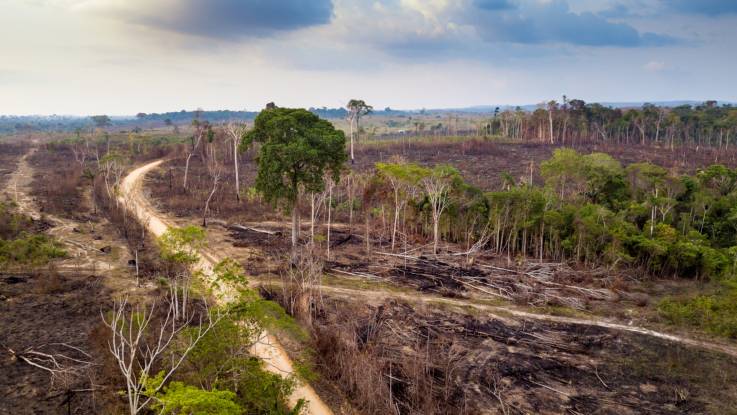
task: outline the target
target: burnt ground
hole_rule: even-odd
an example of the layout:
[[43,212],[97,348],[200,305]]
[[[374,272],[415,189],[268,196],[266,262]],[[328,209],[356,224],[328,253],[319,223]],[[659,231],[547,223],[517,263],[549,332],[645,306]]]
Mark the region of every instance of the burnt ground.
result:
[[[451,164],[460,170],[465,179],[485,191],[499,190],[503,182],[502,173],[508,173],[517,181],[528,178],[533,166],[533,180],[537,183],[543,183],[539,173],[539,164],[550,158],[554,150],[562,146],[535,142],[504,142],[480,139],[469,139],[462,141],[433,140],[425,142],[410,141],[409,144],[396,141],[378,142],[356,145],[356,163],[350,167],[356,172],[372,172],[376,162],[385,162],[398,155],[409,161],[427,165],[446,163]],[[200,156],[196,153],[191,162],[189,176],[189,189],[185,192],[182,188],[184,158],[178,158],[166,163],[147,178],[147,187],[151,192],[151,196],[164,210],[179,217],[192,216],[201,216],[204,203],[213,185]],[[692,173],[698,169],[716,163],[722,163],[731,167],[737,166],[737,147],[723,150],[682,148],[671,150],[649,146],[629,145],[608,145],[593,143],[584,143],[573,147],[578,151],[585,154],[593,152],[606,152],[626,165],[631,163],[648,161],[679,173]],[[222,186],[211,202],[212,216],[233,222],[275,220],[283,218],[272,207],[246,197],[248,208],[236,202],[232,185],[234,181],[232,166],[226,162],[221,179]],[[240,157],[241,192],[245,193],[254,184],[257,169],[253,159],[255,151],[251,150]],[[345,210],[335,209],[336,221],[348,222]]]
[[[593,326],[488,315],[483,309],[465,309],[437,302],[432,305],[353,294],[322,291],[308,324],[312,327],[318,372],[342,391],[359,413],[382,414],[398,411],[402,414],[641,414],[731,414],[737,396],[737,362],[728,356],[635,333]],[[510,296],[509,303],[585,313],[606,308],[610,314],[647,305],[647,296],[623,282],[622,277],[603,270],[573,269],[564,264],[507,263],[505,258],[483,255],[470,264],[463,257],[444,255],[437,259],[419,254],[403,256],[383,255],[377,250],[367,259],[361,236],[338,232],[333,236],[332,261],[325,263],[325,271],[357,291],[367,285],[373,290],[396,286],[401,292],[416,291],[418,296],[431,295],[496,305],[500,294]],[[288,237],[233,227],[215,232],[249,253],[243,262],[249,275],[258,280],[263,276],[284,274],[279,265],[288,255]],[[262,224],[256,229],[279,232],[279,226]],[[266,295],[280,298],[283,289],[265,290]],[[391,287],[384,297],[392,298]],[[341,408],[338,413],[353,413]]]
[[[339,387],[361,413],[373,414],[400,413],[404,414],[465,413],[621,414],[734,413],[732,404],[737,398],[735,371],[737,363],[727,357],[638,334],[593,327],[533,320],[491,318],[478,311],[469,312],[393,302],[353,296],[333,296],[325,291],[312,321],[318,373]],[[378,256],[379,247],[367,258],[360,225],[352,236],[333,229],[332,262],[325,264],[328,270],[357,274],[340,282],[361,289],[365,280],[386,282],[392,286],[448,297],[499,301],[498,294],[511,298],[511,303],[599,312],[624,318],[632,324],[642,323],[629,314],[631,308],[643,308],[651,301],[632,278],[598,270],[577,270],[561,264],[538,267],[503,258],[485,257],[472,266],[443,256],[441,265],[416,252],[408,260]],[[500,172],[509,172],[516,177],[527,176],[532,161],[536,170],[557,146],[534,143],[508,144],[479,140],[463,143],[437,143],[408,146],[404,157],[423,164],[456,163],[467,179],[487,190],[498,188]],[[288,237],[210,226],[211,248],[240,260],[254,279],[282,274]],[[177,187],[184,163],[177,159],[150,176],[146,186],[161,210],[185,220],[198,217],[211,183],[201,162],[194,157],[190,172],[191,187],[186,193]],[[604,151],[626,163],[647,160],[681,172],[716,162],[735,165],[734,155],[730,152],[720,160],[710,151],[677,150],[673,152],[635,146],[611,148],[590,145],[578,147],[580,152]],[[224,188],[216,194],[211,206],[215,218],[259,228],[287,232],[281,214],[253,199],[237,204],[229,188],[233,178],[223,178]],[[360,148],[354,169],[365,170],[399,152],[398,144],[380,144]],[[255,167],[247,156],[241,166],[243,189],[254,183]],[[334,221],[347,223],[346,210],[335,209]],[[491,297],[477,287],[495,292]],[[484,268],[480,265],[496,266],[504,270]]]
[[[0,414],[78,414],[109,413],[111,391],[109,382],[110,370],[108,365],[105,332],[101,326],[100,311],[108,305],[110,291],[104,287],[99,277],[83,275],[74,276],[61,274],[51,269],[29,274],[0,274],[0,374],[0,403]],[[49,372],[32,366],[11,354],[8,349],[20,353],[31,350],[56,355],[60,353],[73,358],[93,361],[95,365],[67,378],[60,376],[53,380]],[[90,358],[58,343],[62,343],[84,350]]]
[[[145,296],[150,290],[145,286],[137,288],[128,261],[131,256],[117,227],[102,216],[93,207],[89,191],[84,191],[78,175],[78,166],[64,159],[64,152],[56,152],[42,146],[23,163],[17,165],[16,180],[20,197],[19,213],[42,218],[25,230],[34,233],[47,233],[62,243],[69,257],[41,267],[23,267],[14,271],[0,270],[0,389],[0,414],[74,414],[119,413],[121,408],[117,393],[121,384],[117,368],[107,347],[108,329],[103,325],[100,312],[110,308],[113,296],[124,293],[135,299]],[[74,369],[71,374],[53,376],[47,371],[29,364],[21,357],[43,359],[37,352],[54,356],[62,367]],[[62,356],[91,363],[81,366]],[[68,178],[64,183],[53,181]],[[43,365],[50,366],[47,358]],[[57,198],[64,191],[69,193]]]
[[516,321],[413,307],[406,304],[390,301],[377,307],[360,305],[357,301],[328,300],[314,324],[323,373],[341,386],[365,413],[387,413],[392,405],[402,413],[439,413],[472,414],[489,413],[530,414],[732,414],[737,396],[737,362],[706,352],[688,349],[638,334],[615,332],[602,328],[536,321]]
[[[523,306],[555,308],[559,311],[606,312],[606,316],[624,308],[643,308],[650,304],[650,299],[641,291],[639,282],[629,279],[626,273],[606,269],[574,268],[564,263],[539,263],[535,261],[509,261],[506,257],[487,252],[474,255],[472,262],[462,255],[454,255],[449,251],[441,251],[437,257],[426,251],[416,250],[406,255],[391,253],[388,246],[376,247],[370,256],[366,256],[364,239],[357,230],[354,234],[343,229],[333,230],[331,242],[331,260],[324,263],[323,268],[328,275],[344,281],[367,281],[441,297],[479,301],[483,303],[502,301]],[[289,255],[289,241],[283,230],[278,227],[261,225],[257,229],[276,233],[272,235],[254,231],[250,228],[230,225],[223,231],[209,227],[213,238],[223,238],[233,247],[250,251],[246,256],[241,253],[242,262],[248,275],[257,276],[282,274],[281,264]],[[233,248],[229,253],[237,256],[239,251]],[[324,244],[318,244],[320,250],[324,249]]]
[[16,168],[18,161],[27,151],[27,146],[21,143],[13,142],[2,142],[0,145],[0,188],[3,191],[8,191],[7,187],[9,179]]
[[75,161],[75,158],[70,146],[58,146],[47,144],[40,147],[27,159],[33,173],[32,180],[28,193],[37,201],[38,210],[42,214],[49,214],[82,222],[86,222],[90,220],[89,216],[93,209],[89,199],[84,193],[90,189],[90,180],[84,178],[85,168]]

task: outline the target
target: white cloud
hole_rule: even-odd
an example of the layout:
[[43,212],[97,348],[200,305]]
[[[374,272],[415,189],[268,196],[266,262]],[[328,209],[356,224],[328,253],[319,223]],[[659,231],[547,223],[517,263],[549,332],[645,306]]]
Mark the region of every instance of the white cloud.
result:
[[650,72],[660,72],[666,69],[666,65],[664,62],[660,61],[656,61],[652,60],[654,61],[650,61],[644,65],[644,69]]
[[[481,104],[527,104],[561,96],[604,101],[691,99],[735,100],[737,88],[732,80],[737,64],[734,54],[724,53],[737,36],[737,25],[730,21],[680,15],[631,17],[624,13],[606,19],[630,25],[639,33],[654,32],[694,37],[696,32],[709,40],[660,48],[583,46],[566,40],[586,31],[586,27],[561,21],[566,34],[557,43],[512,41],[510,31],[525,31],[503,17],[521,16],[545,29],[549,20],[561,22],[546,11],[565,0],[556,0],[546,6],[534,0],[334,0],[330,23],[282,31],[278,35],[235,39],[187,35],[148,26],[135,17],[137,12],[149,16],[174,3],[193,0],[0,0],[0,37],[8,40],[0,43],[0,113],[128,113],[176,110],[183,108],[260,108],[269,101],[296,106],[341,106],[352,96],[364,98],[377,107],[410,108]],[[595,13],[604,6],[591,0],[566,0],[571,6],[556,15]],[[482,39],[482,29],[502,20],[493,27],[507,35]],[[475,21],[468,15],[483,6],[483,12]],[[609,3],[635,4],[641,0],[613,0]]]

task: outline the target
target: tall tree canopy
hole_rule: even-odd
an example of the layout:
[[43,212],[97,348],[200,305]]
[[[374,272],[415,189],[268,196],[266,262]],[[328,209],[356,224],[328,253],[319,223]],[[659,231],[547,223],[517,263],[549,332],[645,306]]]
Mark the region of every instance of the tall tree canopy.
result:
[[347,158],[344,132],[335,129],[331,123],[304,109],[295,109],[274,107],[263,110],[255,119],[254,128],[245,134],[241,143],[242,148],[249,147],[254,141],[261,144],[257,157],[258,173],[256,180],[256,189],[264,196],[265,200],[276,205],[281,204],[288,211],[292,211],[292,245],[296,245],[298,236],[299,198],[301,191],[320,192],[324,190],[326,173],[330,174],[335,182],[339,182],[340,172]]
[[[363,100],[351,99],[345,107],[349,110],[348,119],[350,126],[350,151],[351,163],[354,163],[354,135],[358,135],[360,133],[359,124],[361,117],[369,114],[373,111],[373,107],[369,105]],[[354,123],[355,125],[355,131],[354,128]]]

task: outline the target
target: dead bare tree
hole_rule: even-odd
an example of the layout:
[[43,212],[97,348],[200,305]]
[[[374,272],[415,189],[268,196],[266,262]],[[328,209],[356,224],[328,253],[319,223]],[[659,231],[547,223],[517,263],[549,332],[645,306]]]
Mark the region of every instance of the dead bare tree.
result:
[[197,150],[202,140],[203,136],[207,133],[208,135],[213,134],[212,128],[209,123],[205,122],[201,122],[198,120],[194,120],[193,124],[195,128],[194,130],[194,134],[192,137],[192,145],[189,153],[186,159],[185,169],[183,181],[183,187],[186,191],[188,180],[188,172],[191,158]]
[[552,100],[547,103],[547,109],[549,125],[549,137],[551,145],[555,142],[554,136],[553,121],[554,113],[557,109],[558,105],[555,100]]
[[353,220],[354,202],[356,187],[356,175],[357,174],[350,170],[344,179],[347,197],[348,197],[349,221],[349,233],[353,234],[352,233],[353,229]]
[[57,387],[62,388],[70,388],[78,379],[89,376],[88,370],[95,364],[91,355],[79,348],[66,343],[50,343],[48,344],[28,347],[20,351],[14,350],[8,347],[3,347],[11,356],[12,360],[19,360],[38,369],[48,372],[50,374],[51,388]]
[[283,297],[291,315],[302,317],[309,324],[311,324],[312,318],[312,310],[317,309],[316,304],[321,298],[320,288],[323,272],[323,264],[314,253],[311,244],[300,249],[293,257],[292,263],[288,270],[282,275],[283,283]]
[[451,256],[465,256],[467,265],[473,265],[475,256],[487,246],[493,235],[490,225],[487,225],[483,230],[472,246],[466,251],[452,254]]
[[450,189],[450,181],[447,176],[436,172],[423,179],[422,183],[425,190],[430,204],[433,222],[433,253],[437,254],[439,242],[439,225],[441,216],[443,212],[449,204],[448,194]]
[[207,159],[207,167],[208,173],[213,182],[212,188],[206,200],[203,212],[203,227],[207,227],[207,217],[211,200],[217,191],[220,181],[222,173],[222,166],[217,157],[216,146],[208,146],[208,151],[209,155]]
[[226,129],[232,141],[233,147],[233,157],[235,181],[235,190],[237,201],[241,202],[240,201],[239,171],[238,160],[238,145],[241,139],[247,128],[246,124],[233,122],[231,121],[226,125]]
[[75,161],[80,164],[80,168],[84,168],[87,156],[87,150],[89,149],[78,144],[74,144],[76,145],[71,146],[71,150],[75,158]]
[[311,214],[310,233],[311,237],[310,240],[310,244],[314,245],[315,229],[316,223],[326,199],[327,199],[328,195],[327,184],[330,178],[326,178],[326,189],[322,192],[318,193],[310,192]]
[[[374,107],[366,104],[364,100],[351,99],[348,103],[346,107],[348,110],[347,120],[349,121],[350,131],[350,150],[351,164],[354,164],[354,141],[358,139],[360,132],[359,122],[361,117],[371,113]],[[355,123],[355,129],[353,128]]]
[[[161,301],[155,302],[149,306],[130,305],[127,298],[115,302],[108,319],[101,311],[102,322],[111,330],[111,338],[108,343],[110,351],[117,363],[121,374],[125,380],[130,415],[139,414],[153,400],[155,395],[166,383],[201,339],[219,322],[223,315],[211,312],[203,300],[203,309],[198,313],[191,312],[181,320],[175,319],[178,294],[176,288],[171,288],[165,317],[158,322],[157,318],[157,306]],[[155,365],[178,337],[183,338],[182,352],[177,356],[173,356],[169,366],[164,369],[162,382],[152,388],[147,384],[153,375],[152,371]],[[194,330],[185,335],[184,330],[190,327]],[[195,323],[195,314],[199,316]]]
[[124,166],[120,162],[120,158],[108,152],[103,158],[98,161],[98,168],[102,170],[106,192],[109,199],[113,198],[114,191],[120,184],[124,170]]
[[335,183],[332,179],[328,178],[326,182],[327,193],[328,195],[326,203],[327,207],[327,219],[326,242],[326,258],[329,262],[330,258],[331,228],[332,196],[333,188],[335,187]]

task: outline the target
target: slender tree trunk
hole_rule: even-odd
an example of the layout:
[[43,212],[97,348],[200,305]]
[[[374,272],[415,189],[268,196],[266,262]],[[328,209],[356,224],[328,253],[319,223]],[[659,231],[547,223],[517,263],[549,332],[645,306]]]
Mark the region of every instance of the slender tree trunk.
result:
[[328,262],[330,259],[330,246],[331,240],[330,242],[331,230],[331,216],[332,194],[332,185],[330,185],[328,191],[327,220],[327,233],[326,240],[327,244],[326,249],[326,255]]
[[353,130],[354,117],[351,117],[349,122],[350,126],[350,148],[351,160],[351,164],[354,164],[354,128]]
[[186,160],[184,176],[183,183],[183,187],[186,191],[187,187],[188,171],[191,157],[193,153],[189,153],[189,154]]
[[203,227],[207,227],[207,215],[209,211],[209,204],[217,189],[219,178],[216,177],[213,182],[213,187],[206,201],[203,213]]
[[292,211],[292,225],[291,240],[293,251],[297,247],[299,235],[299,198],[298,196],[294,202],[294,205]]
[[399,217],[399,198],[398,189],[395,188],[395,208],[393,224],[391,240],[391,249],[393,252],[395,245],[395,240],[397,229]]
[[202,136],[200,132],[200,134],[198,134],[196,142],[193,145],[191,151],[190,151],[186,160],[184,178],[183,183],[183,187],[186,191],[187,187],[188,172],[190,161],[190,160],[192,156],[199,146],[201,139]]
[[434,218],[433,223],[433,232],[434,238],[433,251],[434,255],[437,255],[437,253],[439,242],[439,218]]
[[233,142],[233,154],[234,162],[235,184],[235,189],[237,201],[240,202],[239,179],[238,155],[237,146],[237,141],[234,137]]
[[315,196],[314,192],[312,192],[310,197],[311,205],[311,212],[310,233],[310,242],[313,246],[314,245],[315,227],[316,214],[315,213]]
[[366,253],[367,257],[370,257],[370,232],[369,234],[370,229],[369,226],[370,212],[367,208],[366,212],[365,223],[366,235],[365,236],[366,242]]

